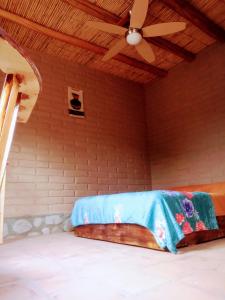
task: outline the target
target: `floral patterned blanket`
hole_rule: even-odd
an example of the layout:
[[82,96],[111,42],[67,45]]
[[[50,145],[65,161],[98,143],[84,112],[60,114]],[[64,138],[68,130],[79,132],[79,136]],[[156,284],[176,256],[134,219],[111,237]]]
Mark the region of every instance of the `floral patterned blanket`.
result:
[[150,191],[130,193],[125,193],[109,195],[102,195],[82,198],[76,201],[71,218],[73,226],[77,226],[85,224],[105,224],[118,223],[137,224],[148,228],[154,236],[158,244],[162,248],[166,248],[173,253],[177,252],[176,246],[184,236],[193,232],[212,229],[218,229],[218,226],[211,198],[207,193],[199,192],[180,192],[161,190],[156,191]]

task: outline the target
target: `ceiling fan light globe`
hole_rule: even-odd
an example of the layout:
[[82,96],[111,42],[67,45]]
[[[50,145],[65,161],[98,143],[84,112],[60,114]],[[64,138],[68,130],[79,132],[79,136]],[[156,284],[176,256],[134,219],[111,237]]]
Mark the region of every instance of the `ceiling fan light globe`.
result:
[[138,45],[140,43],[142,39],[142,35],[138,32],[133,32],[129,33],[126,37],[126,39],[128,44],[134,46]]

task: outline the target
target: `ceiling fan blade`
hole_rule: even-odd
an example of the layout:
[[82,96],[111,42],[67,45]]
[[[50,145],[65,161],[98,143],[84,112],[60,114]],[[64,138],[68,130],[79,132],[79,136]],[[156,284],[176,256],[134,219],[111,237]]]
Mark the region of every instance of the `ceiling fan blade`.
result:
[[161,36],[170,34],[178,32],[184,30],[186,27],[186,23],[182,22],[170,22],[168,23],[163,23],[151,25],[146,27],[142,29],[144,38],[145,37],[148,37]]
[[136,49],[137,51],[146,61],[150,63],[154,61],[155,60],[155,56],[153,51],[152,48],[148,42],[145,41],[147,40],[142,39],[141,43],[137,45],[136,44]]
[[102,60],[105,61],[106,61],[115,56],[124,48],[127,46],[127,43],[125,38],[122,39],[118,41],[117,42],[105,55]]
[[105,32],[110,33],[121,35],[125,35],[125,34],[127,30],[126,28],[120,26],[107,23],[101,22],[91,21],[87,21],[85,24],[90,27],[101,30]]
[[131,14],[130,27],[134,28],[138,28],[138,29],[142,28],[143,25],[147,14],[149,2],[149,0],[135,0],[133,6],[132,11],[131,9]]

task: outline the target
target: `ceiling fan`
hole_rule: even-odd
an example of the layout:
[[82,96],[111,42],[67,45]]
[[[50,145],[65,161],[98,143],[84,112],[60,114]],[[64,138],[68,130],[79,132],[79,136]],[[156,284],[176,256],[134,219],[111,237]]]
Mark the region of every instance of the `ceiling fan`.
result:
[[152,25],[142,28],[148,11],[149,0],[135,0],[131,12],[130,25],[128,29],[117,25],[101,22],[91,21],[87,21],[85,24],[93,28],[101,30],[108,33],[117,34],[123,37],[107,52],[103,58],[103,61],[107,61],[115,56],[124,48],[128,45],[135,46],[137,51],[146,61],[150,63],[155,60],[155,56],[153,51],[150,45],[144,38],[149,37],[161,36],[178,32],[183,30],[186,28],[186,24],[183,22],[175,22],[161,23]]

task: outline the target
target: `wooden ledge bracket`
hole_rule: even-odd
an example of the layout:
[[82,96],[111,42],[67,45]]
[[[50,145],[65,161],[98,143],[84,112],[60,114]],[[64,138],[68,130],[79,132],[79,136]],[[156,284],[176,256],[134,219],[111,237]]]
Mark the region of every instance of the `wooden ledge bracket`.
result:
[[19,108],[21,96],[21,93],[18,93],[19,88],[19,84],[16,75],[8,74],[6,76],[0,101],[1,105],[1,109],[0,118],[1,122],[0,139],[0,193],[1,191],[0,198],[0,244],[3,240],[3,231],[4,209],[5,187],[6,173],[6,169],[7,161],[13,138]]
[[[41,86],[41,77],[36,67],[33,63],[20,47],[12,40],[4,30],[0,28],[0,70],[6,74],[0,100],[0,243],[3,243],[3,231],[4,209],[5,193],[6,167],[15,129],[16,123],[20,118],[20,122],[27,122],[37,99]],[[19,110],[22,101],[21,107],[24,109]],[[25,94],[25,99],[21,96]]]

